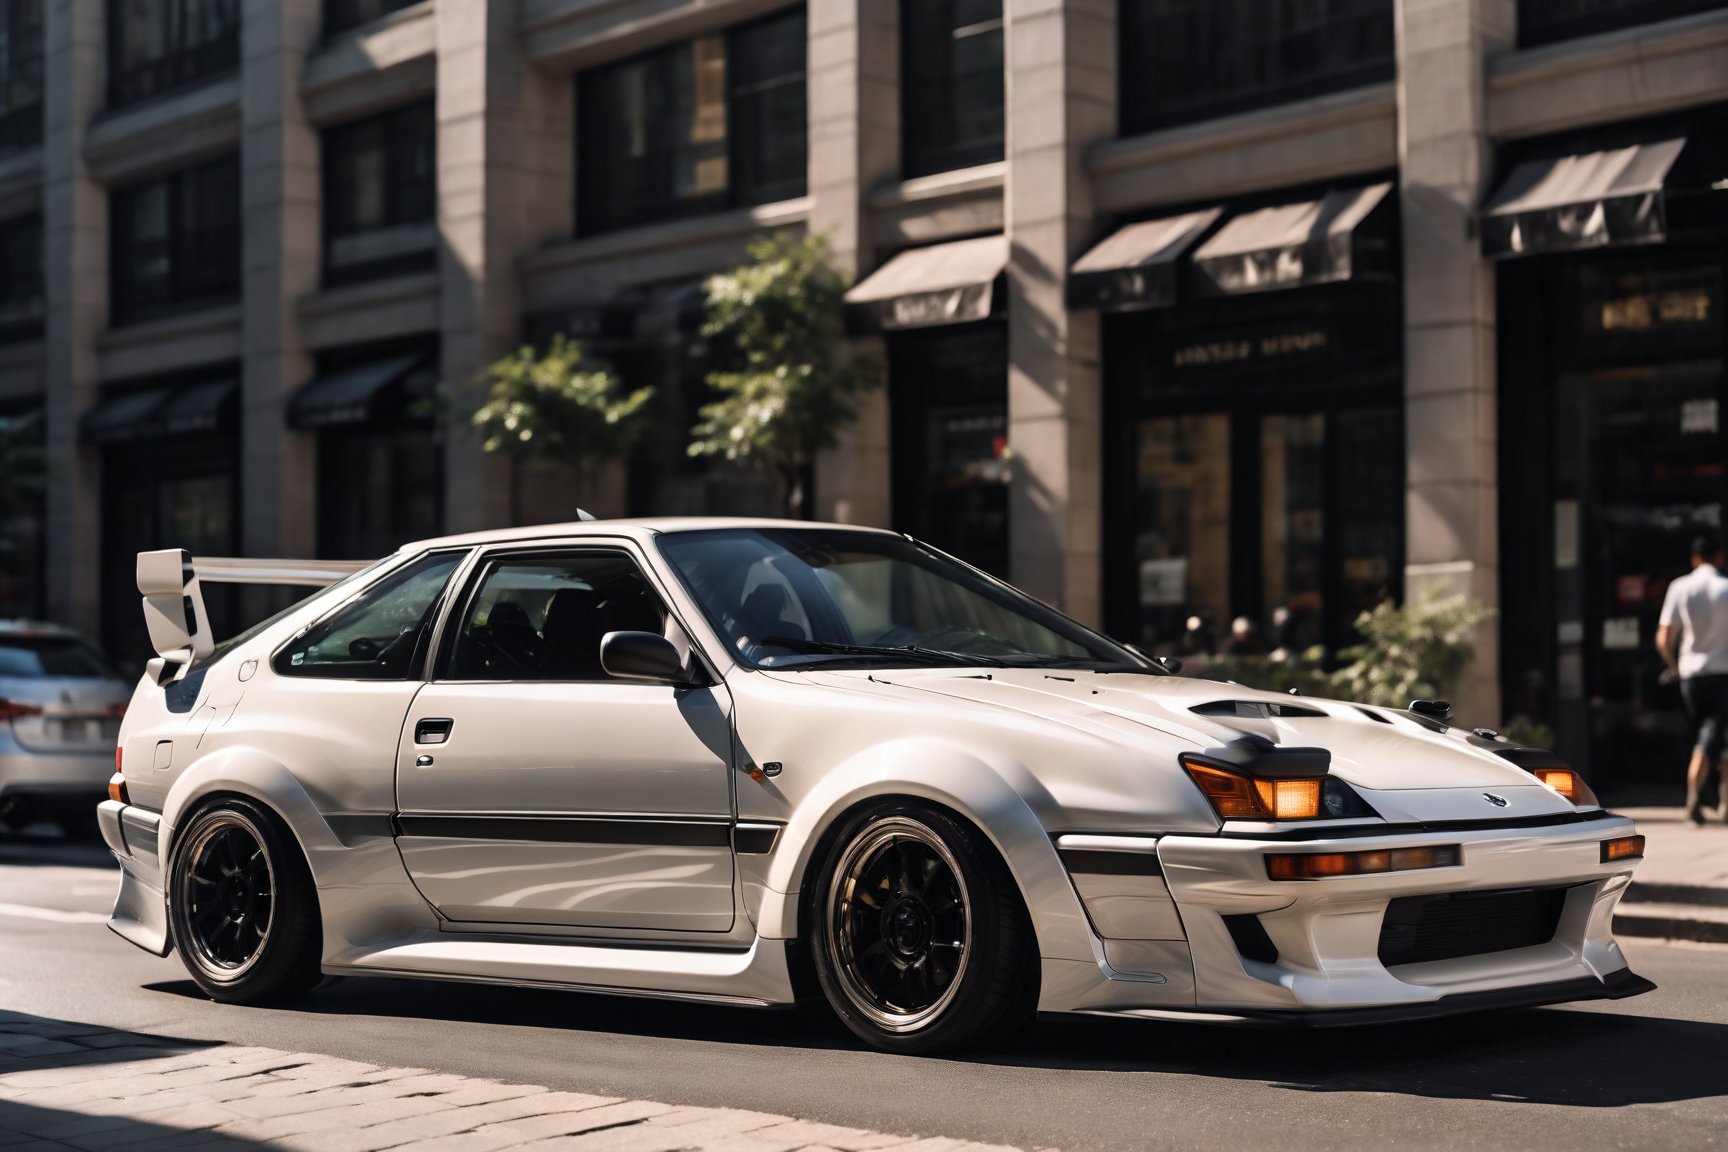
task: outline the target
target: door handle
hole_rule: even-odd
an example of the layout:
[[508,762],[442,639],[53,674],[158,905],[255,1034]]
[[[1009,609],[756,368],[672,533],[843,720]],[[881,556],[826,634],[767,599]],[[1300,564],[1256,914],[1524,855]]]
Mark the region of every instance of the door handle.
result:
[[417,721],[414,736],[416,744],[441,744],[447,741],[453,727],[453,720],[448,718],[427,718]]

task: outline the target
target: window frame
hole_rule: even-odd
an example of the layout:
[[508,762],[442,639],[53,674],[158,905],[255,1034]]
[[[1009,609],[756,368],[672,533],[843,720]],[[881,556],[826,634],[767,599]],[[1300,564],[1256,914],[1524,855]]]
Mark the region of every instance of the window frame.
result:
[[122,9],[127,0],[107,0],[105,11],[107,57],[106,74],[107,108],[117,109],[173,93],[237,71],[240,63],[241,0],[202,0],[227,19],[218,35],[195,45],[185,42],[189,8],[200,0],[154,0],[153,14],[163,38],[164,52],[146,62],[127,64],[124,49],[126,26]]
[[[437,124],[434,101],[427,99],[396,106],[386,111],[327,127],[320,134],[321,180],[321,281],[327,288],[436,267],[438,258],[437,236],[438,194]],[[382,194],[386,221],[377,228],[338,228],[337,206],[342,204],[346,215],[347,201],[337,186],[338,166],[334,159],[342,147],[370,129],[380,133],[384,162]],[[423,226],[431,231],[431,242],[425,247],[337,266],[332,260],[333,249],[340,240]],[[430,142],[430,187],[425,199],[425,216],[401,210],[415,183],[408,177],[417,141],[409,139],[408,132],[425,130]]]
[[[1118,99],[1119,135],[1130,137],[1396,80],[1396,33],[1390,36],[1384,56],[1358,58],[1346,66],[1290,78],[1263,80],[1247,85],[1226,83],[1215,71],[1209,81],[1193,86],[1199,95],[1160,105],[1157,92],[1151,87],[1151,78],[1162,71],[1156,46],[1166,41],[1139,28],[1140,21],[1153,19],[1149,11],[1142,15],[1137,9],[1148,8],[1156,0],[1118,0]],[[1224,57],[1218,37],[1203,33],[1186,46],[1188,56],[1216,61]],[[1393,0],[1363,0],[1384,5],[1389,30],[1394,17]],[[1209,12],[1217,0],[1199,0],[1200,5]],[[1236,3],[1254,3],[1258,0],[1231,0]],[[1288,32],[1278,43],[1289,42]]]
[[643,684],[611,677],[601,680],[569,680],[557,679],[509,680],[453,678],[449,674],[459,636],[487,579],[498,564],[511,562],[544,563],[585,556],[621,556],[630,562],[688,641],[692,671],[700,670],[705,680],[685,687],[713,687],[725,681],[719,667],[689,623],[663,577],[636,541],[626,537],[598,537],[557,542],[504,544],[478,550],[466,569],[456,574],[462,585],[460,592],[451,599],[433,637],[428,682],[456,685],[531,684]]
[[[577,71],[574,78],[574,232],[580,238],[714,214],[723,211],[794,199],[809,194],[809,42],[807,9],[799,4],[697,36],[688,36],[626,57]],[[611,157],[588,150],[609,145],[617,121],[608,121],[605,128],[592,128],[596,108],[614,111],[616,104],[600,86],[624,69],[637,66],[668,70],[677,53],[693,53],[696,42],[712,37],[722,44],[725,81],[721,100],[724,118],[725,187],[720,191],[682,201],[656,187],[643,197],[645,208],[619,215],[614,208],[599,216],[592,205],[606,200],[605,188],[594,186],[591,174],[617,168]],[[799,181],[765,185],[766,198],[740,181],[741,162],[737,107],[743,99],[777,84],[790,83],[789,77],[751,83],[751,91],[742,91],[736,77],[739,39],[749,32],[781,20],[798,20],[804,25],[802,83],[804,94],[803,160]],[[666,76],[649,74],[648,87],[666,87]],[[646,139],[654,139],[652,123],[645,125]]]
[[[900,40],[901,64],[899,90],[902,110],[900,136],[901,177],[909,179],[999,162],[1005,158],[1007,109],[1006,98],[1006,20],[999,7],[996,19],[958,27],[952,18],[944,24],[947,40],[947,55],[932,51],[928,60],[940,60],[944,67],[939,78],[934,68],[919,72],[913,66],[915,42],[924,47],[925,41],[915,37],[913,22],[906,17],[909,8],[926,6],[929,0],[900,0]],[[994,23],[993,33],[1002,40],[1003,67],[999,76],[998,100],[1003,131],[992,145],[958,140],[958,103],[955,90],[954,46],[961,31]],[[935,93],[948,101],[948,116],[943,125],[946,138],[939,143],[914,141],[920,121],[903,113],[913,106],[914,95],[931,96],[932,83],[946,84],[946,90]],[[951,16],[956,0],[945,0]]]
[[[37,210],[0,221],[0,345],[12,344],[40,338],[45,330],[45,277],[44,259],[45,239],[43,214]],[[26,275],[13,279],[13,271],[28,266]],[[31,291],[11,294],[13,289],[25,287],[27,281]],[[30,249],[22,260],[18,258],[20,249]],[[20,314],[17,318],[7,318],[14,310]]]
[[[235,302],[241,298],[243,229],[239,155],[229,155],[114,188],[109,196],[109,297],[111,326],[122,327],[155,318]],[[232,203],[232,235],[220,273],[205,269],[195,276],[188,265],[193,263],[192,238],[215,233],[218,229],[189,230],[182,227],[182,210],[190,183],[197,177],[225,178],[231,181]],[[132,211],[135,199],[162,185],[166,199],[166,289],[162,299],[146,299],[137,290],[138,281],[127,274],[135,265],[136,238]],[[212,287],[202,288],[202,280],[208,280]]]

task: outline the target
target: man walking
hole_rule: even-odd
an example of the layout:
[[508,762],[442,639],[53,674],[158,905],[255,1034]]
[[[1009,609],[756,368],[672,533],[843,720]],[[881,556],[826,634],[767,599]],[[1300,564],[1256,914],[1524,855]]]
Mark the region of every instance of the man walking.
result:
[[1722,774],[1724,748],[1728,743],[1728,576],[1723,575],[1724,551],[1721,539],[1713,533],[1697,537],[1692,543],[1692,572],[1669,585],[1659,620],[1655,645],[1670,673],[1678,674],[1685,709],[1696,733],[1688,774],[1687,816],[1695,823],[1703,825],[1702,789],[1713,769],[1721,779],[1722,815],[1728,819],[1728,777]]

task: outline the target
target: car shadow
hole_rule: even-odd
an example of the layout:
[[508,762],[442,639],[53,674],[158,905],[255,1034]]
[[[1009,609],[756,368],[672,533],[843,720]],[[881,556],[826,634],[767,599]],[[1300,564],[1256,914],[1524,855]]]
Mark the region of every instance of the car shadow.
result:
[[111,852],[99,839],[68,839],[56,833],[35,834],[8,830],[0,832],[0,866],[17,867],[77,867],[112,870],[118,867]]
[[[1257,1082],[1296,1092],[1373,1092],[1420,1097],[1610,1108],[1728,1096],[1728,1025],[1604,1011],[1546,1008],[1489,1013],[1399,1024],[1316,1030],[1263,1029],[1083,1018],[1036,1022],[997,1050],[941,1056],[943,1065],[1001,1066],[1086,1076],[1157,1073]],[[860,1060],[894,1059],[867,1050],[820,1003],[769,1012],[730,1007],[534,989],[440,983],[435,1009],[428,1007],[427,982],[392,978],[348,978],[328,982],[286,1008],[317,1015],[425,1019],[757,1047],[856,1052]],[[149,984],[152,991],[202,999],[190,980]]]

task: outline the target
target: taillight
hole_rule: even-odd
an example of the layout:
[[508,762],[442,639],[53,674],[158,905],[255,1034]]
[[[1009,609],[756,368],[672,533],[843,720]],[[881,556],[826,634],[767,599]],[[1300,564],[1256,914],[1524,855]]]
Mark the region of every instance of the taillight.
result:
[[40,715],[44,712],[41,706],[24,703],[0,698],[0,721],[10,721]]

